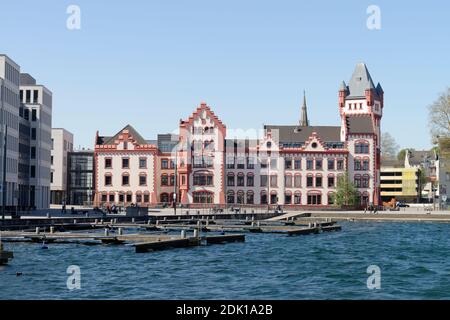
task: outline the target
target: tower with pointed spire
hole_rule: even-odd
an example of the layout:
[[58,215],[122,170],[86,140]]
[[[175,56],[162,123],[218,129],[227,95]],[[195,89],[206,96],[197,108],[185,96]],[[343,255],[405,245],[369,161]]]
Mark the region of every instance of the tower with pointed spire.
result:
[[[354,176],[355,181],[359,181],[359,177],[374,177],[368,186],[372,193],[371,198],[374,204],[378,204],[380,197],[379,185],[380,177],[380,160],[381,132],[380,127],[384,104],[384,91],[379,83],[375,86],[367,67],[364,63],[358,63],[348,84],[342,82],[339,89],[339,110],[341,118],[341,141],[346,141],[348,147],[352,152],[353,159],[349,159],[349,165],[348,169],[350,176]],[[370,165],[363,168],[357,164],[361,161],[365,161]]]
[[301,116],[300,121],[299,123],[301,127],[307,127],[309,126],[309,122],[307,112],[306,94],[305,89],[303,92],[303,102],[301,110]]

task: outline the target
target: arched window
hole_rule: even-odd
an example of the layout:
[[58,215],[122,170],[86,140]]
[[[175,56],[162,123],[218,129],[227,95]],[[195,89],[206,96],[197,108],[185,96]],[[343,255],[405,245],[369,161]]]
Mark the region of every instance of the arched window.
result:
[[227,203],[230,204],[234,204],[235,202],[235,195],[234,191],[231,190],[227,192]]
[[310,205],[321,205],[322,203],[322,194],[319,192],[309,192],[307,196],[307,204]]
[[358,174],[354,176],[354,183],[356,188],[361,188],[362,186],[361,176]]
[[161,177],[161,186],[168,186],[169,184],[169,178],[167,174],[162,174]]
[[366,141],[359,141],[355,143],[355,154],[369,154],[369,143]]
[[227,178],[227,186],[235,186],[235,177],[234,173],[230,173],[232,172],[228,173]]
[[237,192],[237,203],[240,204],[244,204],[244,191],[241,190]]
[[265,191],[262,191],[260,194],[260,204],[266,204],[268,203],[267,194]]
[[237,186],[241,186],[241,187],[245,186],[245,177],[244,173],[240,172],[239,172],[237,176]]
[[284,204],[286,205],[290,205],[292,202],[292,192],[290,191],[286,191],[285,194]]
[[254,204],[254,192],[252,191],[247,191],[247,196],[246,203],[249,204]]
[[364,176],[363,174],[362,181],[362,188],[369,188],[369,183],[370,179],[369,175],[365,174]]
[[300,191],[296,191],[294,194],[294,204],[296,205],[300,205],[301,203],[301,193]]
[[163,203],[168,203],[169,201],[169,194],[167,193],[162,193],[160,196],[160,202]]

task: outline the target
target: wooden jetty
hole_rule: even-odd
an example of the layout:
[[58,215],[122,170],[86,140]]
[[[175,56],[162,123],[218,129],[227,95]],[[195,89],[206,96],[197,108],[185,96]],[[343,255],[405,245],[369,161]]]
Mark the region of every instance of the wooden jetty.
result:
[[14,258],[13,252],[4,250],[3,245],[4,244],[0,242],[0,265],[4,265],[8,263],[9,261],[10,260]]
[[186,232],[182,230],[181,235],[131,234],[119,234],[111,236],[106,229],[104,235],[91,233],[68,233],[64,232],[48,233],[35,233],[10,231],[2,232],[2,237],[4,241],[11,242],[25,242],[63,244],[75,244],[98,245],[104,244],[109,245],[130,245],[134,247],[137,253],[175,248],[190,247],[194,246],[226,243],[235,242],[245,242],[245,235],[224,235],[198,236],[198,232],[194,232],[194,237],[186,237]]

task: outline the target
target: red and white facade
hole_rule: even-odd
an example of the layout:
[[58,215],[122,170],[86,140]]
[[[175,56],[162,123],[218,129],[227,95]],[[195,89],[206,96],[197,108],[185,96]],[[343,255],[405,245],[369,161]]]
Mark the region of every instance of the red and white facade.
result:
[[145,140],[129,125],[113,137],[100,137],[97,132],[95,150],[96,180],[96,205],[130,205],[151,206],[163,203],[169,204],[175,198],[178,203],[191,206],[262,205],[307,206],[324,207],[333,205],[333,194],[336,190],[337,177],[345,171],[354,182],[359,194],[361,205],[369,203],[378,204],[379,199],[380,143],[380,125],[383,107],[383,91],[380,85],[375,87],[365,64],[358,64],[348,85],[343,83],[339,91],[339,111],[341,118],[341,126],[310,126],[306,114],[306,100],[302,109],[302,118],[299,125],[288,126],[266,125],[263,136],[254,140],[226,139],[226,127],[206,103],[201,103],[189,118],[179,123],[179,135],[168,135],[155,141]]

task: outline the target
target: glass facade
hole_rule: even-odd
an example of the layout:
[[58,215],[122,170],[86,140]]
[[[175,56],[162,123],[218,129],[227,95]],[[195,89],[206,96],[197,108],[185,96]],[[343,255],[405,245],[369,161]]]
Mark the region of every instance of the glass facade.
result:
[[77,152],[70,152],[68,155],[68,203],[72,205],[92,205],[94,198],[94,155],[92,151],[79,151]]

